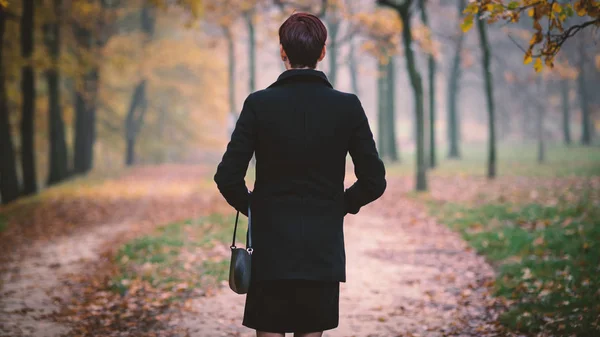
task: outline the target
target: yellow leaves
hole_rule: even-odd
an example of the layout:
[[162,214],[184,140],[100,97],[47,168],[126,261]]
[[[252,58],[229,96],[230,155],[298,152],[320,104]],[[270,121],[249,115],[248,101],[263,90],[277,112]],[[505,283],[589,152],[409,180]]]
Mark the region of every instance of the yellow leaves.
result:
[[541,31],[537,31],[532,37],[530,41],[530,48],[535,45],[542,41],[543,37]]
[[477,14],[479,11],[479,3],[476,1],[469,3],[465,9],[463,10],[463,14]]
[[465,33],[469,31],[472,28],[473,24],[473,15],[467,15],[464,19],[461,25],[461,30]]
[[518,22],[520,18],[520,12],[515,11],[511,11],[509,15],[510,15],[510,17],[509,22],[515,23],[513,22]]
[[[466,8],[464,9],[463,14],[466,14],[461,24],[461,30],[465,33],[469,31],[472,27],[474,23],[474,17],[479,11],[479,3],[476,1],[468,4]],[[493,10],[493,5],[489,4],[483,9],[486,10]]]
[[9,5],[8,0],[0,0],[0,7],[6,8]]
[[537,58],[534,64],[534,68],[536,72],[540,72],[543,68],[542,58]]
[[530,52],[526,53],[526,54],[524,58],[524,64],[526,65],[532,62],[532,59],[531,52]]
[[532,8],[527,11],[529,12],[527,12],[529,17],[533,17],[535,13],[535,12],[534,8]]
[[553,12],[560,13],[564,12],[562,7],[558,2],[554,2],[552,6],[552,8]]
[[573,7],[578,16],[585,16],[587,13],[587,7],[585,1],[586,0],[579,0],[575,2]]

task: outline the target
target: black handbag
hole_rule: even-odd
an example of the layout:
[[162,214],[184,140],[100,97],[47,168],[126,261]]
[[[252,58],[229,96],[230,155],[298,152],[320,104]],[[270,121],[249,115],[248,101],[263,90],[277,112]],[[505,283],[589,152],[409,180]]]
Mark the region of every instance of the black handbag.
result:
[[232,244],[230,248],[232,253],[230,262],[229,283],[230,288],[235,292],[239,294],[246,294],[250,285],[251,265],[251,256],[253,252],[251,238],[251,225],[252,219],[251,215],[250,202],[248,208],[248,228],[246,238],[246,248],[236,248],[235,243],[236,232],[240,212],[238,211],[236,215]]

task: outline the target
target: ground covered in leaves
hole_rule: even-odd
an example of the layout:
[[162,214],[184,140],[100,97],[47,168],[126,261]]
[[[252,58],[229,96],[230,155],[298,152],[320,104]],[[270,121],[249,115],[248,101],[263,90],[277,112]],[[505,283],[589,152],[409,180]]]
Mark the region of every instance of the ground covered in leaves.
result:
[[455,198],[438,194],[438,199],[427,200],[431,213],[457,231],[481,254],[485,255],[498,271],[494,292],[510,308],[499,317],[502,323],[513,330],[531,334],[558,336],[600,336],[600,177],[572,177],[568,179],[527,180],[518,184],[509,184],[503,179],[487,186],[487,192],[496,188],[494,193],[486,193],[487,197],[460,202]]
[[[411,178],[391,175],[385,197],[363,209],[359,215],[345,218],[348,281],[341,286],[340,326],[324,336],[556,336],[594,336],[598,325],[600,236],[598,232],[600,179],[596,176],[535,177],[503,176],[491,183],[479,176],[435,174],[430,180],[430,193],[415,195]],[[0,305],[0,336],[253,336],[252,331],[241,326],[244,298],[228,290],[226,282],[233,211],[223,201],[212,184],[209,167],[170,165],[136,168],[113,177],[72,182],[0,210],[0,239],[8,244],[2,246]]]

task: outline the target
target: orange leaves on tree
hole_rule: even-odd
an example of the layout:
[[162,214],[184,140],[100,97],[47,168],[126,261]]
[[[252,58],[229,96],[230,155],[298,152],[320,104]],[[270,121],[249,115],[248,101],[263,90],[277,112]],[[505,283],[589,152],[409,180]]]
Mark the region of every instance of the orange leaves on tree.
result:
[[[481,18],[486,18],[489,24],[501,19],[505,20],[509,23],[519,22],[521,13],[526,12],[532,19],[533,34],[526,49],[524,60],[526,64],[530,64],[536,57],[543,60],[534,63],[534,69],[540,72],[545,63],[548,67],[553,67],[555,57],[559,52],[564,41],[570,38],[577,32],[587,26],[592,25],[600,26],[600,0],[577,0],[573,3],[561,3],[555,0],[475,0],[467,5],[463,13],[464,17],[461,23],[461,29],[466,32],[472,28],[475,17],[479,12]],[[576,14],[581,17],[587,17],[589,21],[582,23],[576,23],[569,26],[565,25],[568,19]]]
[[432,34],[430,29],[426,26],[421,24],[417,24],[412,30],[412,35],[414,40],[418,45],[422,52],[431,55],[436,59],[438,59],[441,57],[440,52],[441,48],[439,42],[432,38]]
[[387,59],[387,54],[395,53],[400,43],[398,31],[402,31],[402,23],[394,11],[387,9],[377,9],[376,11],[368,13],[367,12],[357,13],[356,18],[358,25],[370,39],[363,44],[362,48],[369,53],[381,59]]

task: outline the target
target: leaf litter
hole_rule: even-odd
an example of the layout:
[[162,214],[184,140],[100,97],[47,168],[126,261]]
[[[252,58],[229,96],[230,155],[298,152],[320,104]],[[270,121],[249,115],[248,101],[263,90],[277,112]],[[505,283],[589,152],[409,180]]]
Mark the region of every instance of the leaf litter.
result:
[[[21,214],[10,218],[10,227],[2,235],[23,234],[11,247],[22,247],[28,242],[36,242],[19,257],[26,259],[37,250],[32,248],[50,245],[58,239],[79,239],[76,233],[107,227],[116,221],[126,228],[111,235],[99,232],[94,251],[74,268],[64,268],[74,262],[43,261],[48,267],[39,274],[57,274],[56,283],[36,285],[48,292],[47,298],[60,310],[35,316],[37,322],[53,321],[68,327],[60,333],[82,336],[249,336],[253,333],[240,325],[244,298],[232,293],[224,283],[215,283],[207,288],[192,287],[186,279],[167,290],[142,279],[124,280],[125,292],[113,291],[114,277],[119,273],[114,257],[123,244],[153,231],[158,225],[213,213],[231,213],[230,209],[212,188],[198,188],[198,181],[205,181],[206,171],[196,168],[170,166],[155,168],[142,168],[114,181],[86,187],[90,191],[72,192],[72,196],[63,196],[58,192],[34,205],[21,205],[9,211]],[[326,333],[326,336],[511,336],[498,323],[498,317],[511,303],[491,296],[491,289],[494,285],[494,272],[481,256],[477,255],[459,236],[429,216],[419,200],[411,197],[412,181],[398,178],[391,181],[387,192],[381,200],[365,208],[361,215],[348,217],[345,225],[348,266],[348,282],[342,284],[340,328]],[[496,186],[472,178],[433,178],[430,198],[439,202],[456,199],[476,203],[483,199],[496,201],[513,198],[517,201],[527,199],[543,200],[549,203],[575,192],[572,187],[591,183],[585,180],[541,179],[531,182],[500,179]],[[197,254],[207,253],[201,250],[181,253],[185,270],[196,264]],[[13,329],[9,335],[43,335],[39,330]],[[20,315],[32,315],[37,308],[26,306],[20,308]],[[516,185],[532,186],[536,193],[511,188]],[[18,270],[14,263],[4,263],[7,270]],[[3,323],[0,327],[3,333],[8,326]],[[44,224],[52,223],[46,231]],[[599,186],[596,179],[591,186]],[[14,229],[27,226],[31,229]]]

